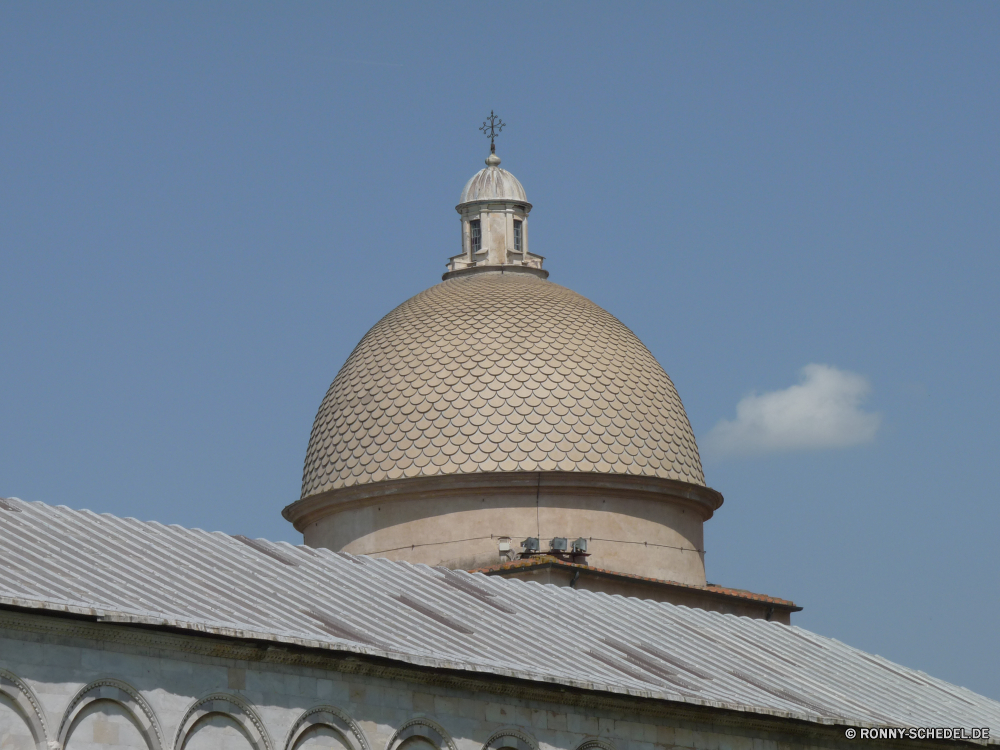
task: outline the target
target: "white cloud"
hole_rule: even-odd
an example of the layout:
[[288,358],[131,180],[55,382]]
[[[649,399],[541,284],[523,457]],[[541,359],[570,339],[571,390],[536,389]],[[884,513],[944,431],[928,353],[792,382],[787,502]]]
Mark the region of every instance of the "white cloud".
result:
[[846,447],[871,441],[880,426],[881,414],[863,411],[860,406],[871,389],[867,380],[861,375],[820,364],[810,364],[802,369],[802,382],[783,390],[746,396],[737,404],[735,421],[722,420],[707,434],[702,442],[707,454],[716,456]]

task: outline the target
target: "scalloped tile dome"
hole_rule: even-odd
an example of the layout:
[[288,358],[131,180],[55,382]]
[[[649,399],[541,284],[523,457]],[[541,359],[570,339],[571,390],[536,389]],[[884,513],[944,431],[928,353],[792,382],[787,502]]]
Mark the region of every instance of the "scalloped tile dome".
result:
[[380,320],[356,347],[326,393],[314,422],[304,467],[302,497],[354,485],[401,478],[477,472],[562,470],[661,477],[704,485],[704,477],[693,433],[674,385],[649,351],[625,325],[594,303],[571,290],[531,275],[488,272],[447,280],[409,299]]

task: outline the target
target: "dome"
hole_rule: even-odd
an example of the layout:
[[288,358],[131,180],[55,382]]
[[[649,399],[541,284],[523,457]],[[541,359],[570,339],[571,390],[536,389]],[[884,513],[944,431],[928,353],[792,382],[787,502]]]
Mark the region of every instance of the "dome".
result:
[[462,192],[459,204],[483,200],[501,200],[527,203],[526,194],[520,182],[509,172],[499,167],[500,159],[494,153],[486,161],[487,166],[469,180]]
[[649,351],[629,329],[609,313],[577,293],[532,274],[488,270],[449,279],[409,299],[380,320],[358,344],[328,390],[315,419],[304,467],[302,498],[350,486],[402,478],[484,472],[565,471],[655,477],[705,485],[694,435],[674,385]]

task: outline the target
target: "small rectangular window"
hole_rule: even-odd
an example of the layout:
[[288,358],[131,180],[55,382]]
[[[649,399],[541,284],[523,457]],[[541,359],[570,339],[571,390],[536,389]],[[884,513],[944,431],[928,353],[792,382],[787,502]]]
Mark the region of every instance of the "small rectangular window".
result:
[[515,252],[522,252],[522,220],[514,220],[513,224],[514,226],[514,248]]
[[470,226],[470,235],[471,251],[473,255],[479,253],[481,248],[481,243],[480,220],[471,220],[469,224]]

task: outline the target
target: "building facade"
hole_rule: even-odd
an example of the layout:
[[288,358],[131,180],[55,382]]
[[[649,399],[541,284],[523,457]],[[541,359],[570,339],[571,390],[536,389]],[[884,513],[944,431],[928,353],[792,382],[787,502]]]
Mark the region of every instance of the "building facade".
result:
[[[527,193],[493,152],[459,199],[461,245],[440,283],[400,305],[368,331],[334,380],[317,414],[306,456],[301,497],[282,512],[305,537],[299,547],[0,497],[0,750],[168,750],[673,750],[771,750],[855,747],[851,733],[883,746],[999,744],[1000,703],[791,625],[794,602],[706,583],[703,526],[722,505],[723,497],[705,484],[694,436],[676,390],[663,368],[627,326],[582,296],[549,281],[542,256],[529,252]],[[909,736],[925,727],[961,727],[968,738]]]

